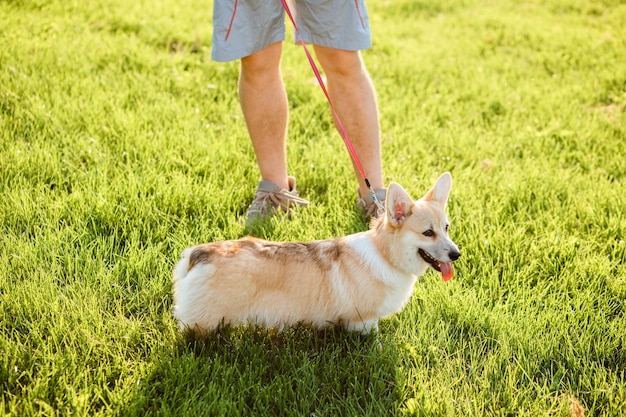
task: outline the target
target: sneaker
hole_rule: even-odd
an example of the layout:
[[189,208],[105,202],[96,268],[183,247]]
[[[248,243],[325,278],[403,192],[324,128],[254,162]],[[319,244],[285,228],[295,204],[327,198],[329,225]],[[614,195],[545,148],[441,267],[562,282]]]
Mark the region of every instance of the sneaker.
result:
[[264,180],[260,180],[253,200],[246,213],[246,224],[249,228],[261,219],[268,218],[280,212],[289,214],[292,206],[308,206],[310,202],[299,197],[296,188],[296,181],[294,177],[288,177],[289,190],[283,189],[271,181]]
[[[356,204],[359,209],[363,211],[367,221],[378,218],[382,214],[379,210],[377,206],[374,202],[372,195],[369,192],[363,199],[360,195],[359,191],[357,189],[357,194],[358,196]],[[378,200],[384,208],[386,199],[386,189],[375,189],[374,192]]]

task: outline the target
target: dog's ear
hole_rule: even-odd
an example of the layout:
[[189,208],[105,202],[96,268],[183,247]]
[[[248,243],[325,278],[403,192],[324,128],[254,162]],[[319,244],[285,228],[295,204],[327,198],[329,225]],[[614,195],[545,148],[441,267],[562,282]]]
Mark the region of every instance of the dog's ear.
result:
[[426,201],[437,201],[441,206],[445,208],[447,203],[452,184],[452,180],[450,172],[444,172],[439,178],[436,182],[434,186],[426,194],[423,199]]
[[388,221],[395,227],[401,225],[409,216],[411,214],[414,202],[405,190],[398,184],[392,181],[388,186],[386,200],[386,213]]

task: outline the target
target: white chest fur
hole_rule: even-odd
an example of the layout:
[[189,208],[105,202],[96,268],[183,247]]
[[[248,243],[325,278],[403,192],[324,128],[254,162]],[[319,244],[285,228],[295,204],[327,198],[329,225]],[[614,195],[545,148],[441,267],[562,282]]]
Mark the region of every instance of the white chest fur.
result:
[[399,312],[408,301],[412,293],[417,277],[415,274],[408,274],[393,267],[391,263],[378,251],[371,237],[366,234],[360,234],[347,237],[346,241],[357,253],[367,267],[371,272],[372,279],[375,279],[383,283],[386,289],[384,299],[378,310],[379,317],[384,317],[395,312]]

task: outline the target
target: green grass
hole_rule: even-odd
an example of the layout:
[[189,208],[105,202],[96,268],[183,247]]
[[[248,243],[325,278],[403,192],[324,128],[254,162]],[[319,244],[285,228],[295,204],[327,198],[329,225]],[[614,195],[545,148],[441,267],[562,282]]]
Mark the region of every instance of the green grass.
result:
[[[406,310],[381,322],[381,352],[370,339],[333,330],[320,333],[304,327],[281,332],[235,328],[199,341],[180,335],[171,314],[171,270],[183,247],[207,241],[236,238],[246,233],[237,221],[251,200],[259,176],[236,96],[237,63],[221,64],[210,60],[211,4],[184,0],[173,2],[3,0],[0,5],[0,411],[9,415],[437,415],[575,415],[581,406],[588,415],[626,415],[626,3],[619,0],[440,1],[392,0],[369,1],[375,46],[363,54],[378,90],[386,180],[402,183],[417,199],[444,169],[452,172],[454,183],[449,209],[452,238],[463,247],[454,279],[447,284],[430,271],[418,283]],[[263,236],[277,240],[319,239],[365,230],[365,222],[354,210],[355,184],[347,151],[331,124],[328,108],[299,47],[286,47],[283,68],[291,106],[289,162],[302,194],[314,204],[290,222],[274,222]]]

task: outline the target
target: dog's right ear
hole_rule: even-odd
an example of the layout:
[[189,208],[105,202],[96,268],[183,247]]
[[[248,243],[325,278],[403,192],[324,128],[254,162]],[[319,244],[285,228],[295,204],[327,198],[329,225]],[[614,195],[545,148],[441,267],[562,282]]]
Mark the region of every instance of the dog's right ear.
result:
[[395,227],[401,225],[409,216],[411,214],[414,202],[405,190],[398,184],[392,181],[388,186],[386,200],[386,213],[388,221]]

